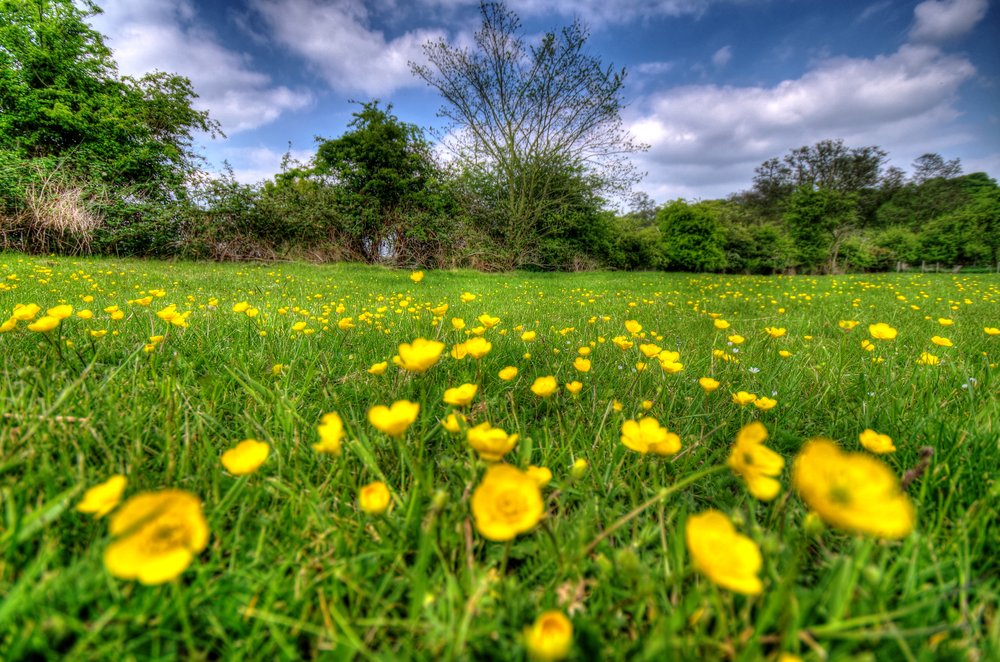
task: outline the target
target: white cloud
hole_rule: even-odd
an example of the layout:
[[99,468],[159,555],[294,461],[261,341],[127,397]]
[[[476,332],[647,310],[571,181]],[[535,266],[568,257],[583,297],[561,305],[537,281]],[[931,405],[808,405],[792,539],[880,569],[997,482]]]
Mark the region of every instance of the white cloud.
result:
[[201,24],[191,2],[108,0],[104,4],[104,13],[92,19],[93,26],[104,34],[122,73],[137,76],[156,70],[180,74],[189,78],[200,98],[195,101],[195,108],[207,109],[229,135],[256,128],[272,122],[285,112],[302,108],[313,102],[309,91],[294,90],[282,85],[274,85],[270,76],[255,69],[249,55],[229,49],[220,44],[215,34]]
[[728,64],[732,57],[732,46],[726,45],[715,52],[712,57],[712,62],[717,68],[721,68]]
[[376,95],[387,94],[402,87],[424,85],[410,73],[408,61],[423,61],[422,47],[425,42],[445,36],[442,31],[427,29],[411,31],[389,40],[382,31],[369,29],[370,19],[368,8],[359,0],[251,0],[251,7],[261,15],[270,29],[274,40],[302,58],[335,90]]
[[915,22],[910,32],[910,38],[915,41],[928,42],[940,42],[961,37],[971,30],[987,13],[988,0],[926,0],[916,6],[914,10]]
[[[594,28],[610,24],[624,24],[635,20],[657,16],[677,17],[682,16],[701,16],[714,4],[731,4],[748,1],[743,0],[544,0],[507,0],[506,5],[516,13],[522,16],[534,16],[546,14],[559,14],[564,16],[579,17]],[[423,0],[424,4],[434,7],[444,7],[449,8],[479,5],[479,0]]]
[[768,158],[780,156],[792,148],[830,138],[843,138],[849,146],[880,145],[905,163],[924,151],[937,151],[970,139],[952,125],[959,114],[954,105],[960,85],[975,74],[974,66],[964,58],[946,54],[931,46],[903,45],[897,52],[869,59],[829,58],[797,79],[783,81],[773,86],[738,87],[705,85],[672,88],[642,99],[634,106],[628,123],[637,140],[651,144],[651,150],[637,159],[639,168],[650,172],[642,187],[658,199],[687,195],[720,196],[748,187],[755,167]]
[[674,62],[668,61],[653,61],[651,62],[644,62],[634,66],[631,70],[638,74],[652,76],[657,76],[669,72],[676,66]]

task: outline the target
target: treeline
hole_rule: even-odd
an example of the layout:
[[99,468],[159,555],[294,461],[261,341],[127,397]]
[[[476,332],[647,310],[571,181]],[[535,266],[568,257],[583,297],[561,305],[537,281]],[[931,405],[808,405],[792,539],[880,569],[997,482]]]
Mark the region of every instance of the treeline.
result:
[[910,268],[982,267],[1000,270],[1000,186],[984,173],[962,175],[959,160],[946,161],[936,154],[925,154],[915,161],[909,179],[898,168],[884,166],[888,155],[878,147],[847,148],[840,140],[828,140],[790,151],[786,156],[769,160],[757,167],[752,189],[727,198],[690,204],[678,200],[655,209],[629,215],[652,233],[658,232],[663,251],[659,267],[668,269],[744,273],[837,273],[847,271],[879,271]]
[[[962,175],[960,164],[930,153],[917,160],[910,175],[886,166],[887,153],[875,146],[852,148],[835,139],[796,149],[757,167],[752,189],[720,201],[655,203],[645,194],[635,195],[629,213],[611,211],[605,197],[635,180],[621,154],[639,149],[620,128],[622,73],[604,67],[584,49],[587,33],[580,25],[543,37],[539,48],[527,48],[516,17],[500,5],[484,5],[477,58],[457,57],[445,42],[427,45],[432,68],[417,67],[414,72],[449,99],[466,98],[460,108],[490,108],[483,116],[451,111],[461,141],[446,162],[440,161],[423,131],[374,101],[360,105],[345,133],[320,141],[309,163],[286,162],[273,179],[254,185],[240,184],[229,169],[218,177],[207,175],[193,147],[194,134],[222,134],[207,112],[192,109],[196,93],[184,77],[159,72],[137,79],[119,75],[104,38],[85,23],[98,7],[69,0],[0,0],[0,248],[24,251],[225,260],[300,258],[442,268],[581,270],[594,268],[749,273],[835,273],[848,270],[884,270],[920,265],[997,267],[1000,238],[1000,187],[984,173]],[[501,70],[526,104],[512,109],[483,79]],[[576,89],[571,96],[545,97],[552,89]],[[554,107],[561,108],[556,118],[541,115]],[[574,118],[559,128],[558,117]]]

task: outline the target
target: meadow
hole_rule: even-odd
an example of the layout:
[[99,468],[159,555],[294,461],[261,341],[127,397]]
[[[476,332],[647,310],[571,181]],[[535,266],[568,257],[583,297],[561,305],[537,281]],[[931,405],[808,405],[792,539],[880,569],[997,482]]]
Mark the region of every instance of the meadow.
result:
[[1000,276],[923,274],[772,277],[632,273],[537,274],[419,273],[349,265],[169,263],[0,255],[0,658],[15,659],[481,659],[1000,660],[1000,484],[996,481],[1000,441]]

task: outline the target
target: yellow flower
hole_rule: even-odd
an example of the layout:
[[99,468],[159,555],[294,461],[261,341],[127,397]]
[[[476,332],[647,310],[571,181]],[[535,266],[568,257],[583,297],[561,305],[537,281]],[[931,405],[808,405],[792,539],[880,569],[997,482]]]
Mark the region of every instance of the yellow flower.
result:
[[544,506],[538,484],[532,476],[507,464],[495,464],[488,469],[482,481],[473,493],[471,505],[477,530],[486,538],[495,541],[507,541],[534,528],[544,515]]
[[583,384],[578,381],[573,381],[566,384],[565,387],[567,391],[574,395],[578,394],[582,390]]
[[753,402],[754,406],[763,411],[769,410],[773,408],[777,405],[777,400],[763,396],[758,398]]
[[634,343],[626,338],[625,336],[617,336],[612,339],[613,343],[617,346],[623,351],[627,351],[629,349],[634,346]]
[[698,380],[698,382],[701,387],[706,393],[710,393],[714,391],[719,388],[720,382],[710,377],[703,377]]
[[482,459],[489,462],[497,462],[516,445],[519,435],[515,434],[509,435],[502,428],[493,428],[489,422],[484,422],[467,430],[467,441],[472,448],[477,451]]
[[424,277],[424,272],[420,270],[410,273],[409,277],[412,282],[417,283],[421,282]]
[[838,322],[838,326],[846,331],[850,331],[856,327],[859,323],[858,321],[850,320],[841,320]]
[[586,473],[589,467],[588,462],[582,458],[577,458],[571,467],[571,477],[575,480],[582,478]]
[[338,320],[337,325],[338,329],[346,331],[346,330],[350,330],[356,327],[352,317],[344,317]]
[[398,350],[400,361],[399,366],[410,372],[419,373],[425,372],[437,362],[445,346],[442,342],[427,340],[423,338],[417,338],[411,344],[405,343],[400,344]]
[[5,333],[10,331],[16,328],[18,320],[12,317],[0,324],[0,333]]
[[861,346],[865,351],[872,352],[875,348],[874,344],[869,340],[866,339],[861,341]]
[[994,327],[984,327],[984,333],[988,335],[993,336],[1000,335],[1000,328]]
[[694,567],[717,585],[728,590],[747,595],[759,595],[763,587],[758,575],[763,562],[758,546],[751,539],[736,532],[729,518],[718,510],[709,510],[702,513],[688,517],[685,527],[686,544],[691,555]]
[[579,355],[574,361],[574,367],[577,371],[585,373],[589,372],[592,364],[590,360],[585,358]]
[[662,350],[662,348],[654,344],[649,343],[647,344],[640,344],[639,347],[640,352],[648,358],[652,358],[658,356]]
[[238,313],[244,313],[250,308],[250,304],[246,301],[242,301],[237,303],[232,307],[232,311]]
[[540,488],[546,486],[552,479],[552,471],[546,467],[539,467],[534,465],[530,465],[525,472],[537,483]]
[[492,344],[484,338],[480,337],[474,337],[464,343],[468,355],[475,359],[480,359],[488,353],[492,348]]
[[87,320],[92,319],[94,315],[93,311],[87,309],[84,309],[77,311],[76,316],[81,319]]
[[934,355],[927,352],[922,352],[916,363],[920,365],[929,366],[937,366],[940,362],[940,358]]
[[757,395],[744,391],[739,391],[731,396],[734,403],[740,406],[744,406],[753,402],[757,399]]
[[405,400],[395,401],[390,408],[379,404],[368,411],[368,419],[375,428],[392,437],[402,437],[410,425],[416,420],[420,407],[419,403],[415,403]]
[[499,371],[498,375],[501,380],[507,381],[511,381],[517,376],[518,372],[518,368],[511,366],[507,366]]
[[735,345],[741,344],[746,341],[743,336],[736,334],[727,337],[728,341]]
[[952,347],[954,343],[947,338],[934,335],[931,339],[932,343],[938,346],[948,347]]
[[106,481],[91,488],[85,492],[82,500],[76,505],[76,511],[93,514],[94,518],[98,519],[106,515],[114,509],[120,502],[128,480],[122,475],[114,475]]
[[369,373],[376,376],[384,374],[388,366],[388,361],[373,364],[367,371]]
[[468,354],[468,350],[465,342],[453,345],[450,351],[450,355],[457,360],[461,360],[465,358]]
[[46,311],[47,316],[53,317],[59,320],[65,319],[71,316],[73,312],[73,306],[66,304],[58,305]]
[[556,390],[558,386],[557,382],[554,376],[545,376],[534,379],[535,380],[530,388],[533,393],[539,397],[546,398],[552,395]]
[[312,446],[316,452],[329,454],[340,457],[342,444],[342,440],[345,435],[342,419],[337,412],[326,413],[322,418],[321,422],[317,429],[320,441]]
[[762,443],[769,437],[766,428],[759,422],[753,422],[743,427],[738,434],[727,463],[730,468],[744,479],[752,496],[763,501],[770,501],[779,493],[781,485],[774,477],[780,475],[784,465],[784,459]]
[[778,353],[780,357],[787,358],[792,356],[792,354],[790,351],[786,350],[780,350]]
[[30,304],[16,304],[13,309],[12,318],[21,321],[28,321],[34,318],[41,309],[37,304],[32,303]]
[[665,350],[658,355],[658,361],[662,370],[667,374],[674,374],[684,370],[683,364],[679,362],[679,353]]
[[671,455],[677,453],[681,447],[681,442],[679,436],[662,427],[656,419],[651,417],[643,417],[638,420],[626,420],[622,425],[620,438],[623,445],[630,449],[643,454],[650,452],[663,456]]
[[644,362],[636,362],[635,366],[636,372],[640,372],[640,373],[646,370],[647,366],[648,365]]
[[531,342],[535,340],[537,336],[537,331],[527,331],[523,333],[520,336],[523,341],[527,342]]
[[467,421],[465,415],[459,412],[452,412],[441,421],[441,424],[449,433],[456,434],[460,432],[462,427]]
[[864,448],[876,454],[885,454],[897,450],[893,443],[892,439],[887,435],[878,433],[870,428],[859,434],[859,439]]
[[501,321],[499,317],[493,317],[489,315],[484,313],[477,318],[481,325],[488,330],[498,325]]
[[116,537],[105,550],[103,557],[104,565],[113,576],[127,580],[136,579],[144,585],[162,584],[179,576],[205,547],[208,540],[208,526],[203,514],[200,500],[192,494],[183,490],[167,489],[162,491],[141,493],[132,497],[111,517],[109,527],[111,535]]
[[89,333],[91,337],[96,338],[100,338],[106,335],[109,332],[105,329],[100,330],[91,330]]
[[887,466],[879,460],[863,453],[844,453],[829,439],[817,438],[807,442],[795,460],[792,478],[797,490],[807,505],[829,525],[848,531],[893,539],[904,537],[912,531],[915,521],[915,510],[908,497],[901,489],[897,478]]
[[612,400],[612,409],[616,412],[620,413],[623,409],[623,405],[620,401],[616,400]]
[[478,390],[478,385],[467,383],[458,387],[446,389],[443,398],[444,403],[462,407],[471,403],[475,396]]
[[714,327],[719,330],[724,330],[730,328],[730,324],[727,320],[721,319],[715,319],[713,322]]
[[391,496],[387,486],[382,481],[375,481],[362,487],[359,491],[358,497],[360,508],[366,513],[373,515],[380,515],[386,511],[390,503]]
[[952,326],[955,322],[951,319],[947,318],[938,318],[938,323],[943,326]]
[[883,340],[892,340],[896,338],[897,334],[897,330],[885,323],[877,323],[869,326],[869,331],[871,336],[876,339]]
[[176,304],[170,304],[155,313],[157,317],[164,321],[169,322],[180,314],[176,308]]
[[256,471],[268,457],[270,448],[267,443],[251,439],[247,439],[241,442],[234,447],[224,452],[221,457],[222,464],[230,473],[236,476],[248,475]]
[[787,332],[785,328],[775,327],[765,327],[764,331],[772,338],[779,338],[785,336]]
[[454,330],[461,330],[465,328],[466,324],[464,320],[456,317],[451,319],[451,324]]
[[37,332],[48,332],[58,327],[60,323],[60,319],[58,318],[46,315],[33,322],[26,327],[30,330]]
[[642,400],[641,405],[642,409],[646,411],[650,410],[653,406],[653,404],[654,404],[652,400]]
[[553,610],[542,613],[531,626],[525,628],[523,634],[525,645],[531,659],[541,662],[556,662],[568,656],[573,644],[573,628],[571,622],[561,611]]
[[468,292],[465,292],[459,297],[462,302],[468,303],[476,299],[476,295],[472,294]]
[[635,320],[625,320],[625,326],[628,332],[634,335],[639,334],[643,329],[642,325]]

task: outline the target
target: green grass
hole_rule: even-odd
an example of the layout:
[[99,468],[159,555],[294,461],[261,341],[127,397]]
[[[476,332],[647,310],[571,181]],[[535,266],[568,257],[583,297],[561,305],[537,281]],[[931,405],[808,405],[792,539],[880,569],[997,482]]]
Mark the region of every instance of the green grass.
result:
[[[19,328],[0,335],[0,550],[0,656],[4,659],[301,659],[520,659],[526,655],[520,632],[547,608],[564,609],[574,624],[573,659],[774,659],[787,652],[809,659],[1000,659],[1000,486],[996,479],[1000,447],[1000,336],[985,335],[983,326],[1000,326],[1000,278],[993,275],[881,275],[779,278],[603,273],[568,275],[431,272],[417,285],[402,272],[343,265],[223,265],[28,257],[0,254],[0,323],[17,302],[92,309],[94,319],[69,318],[50,335]],[[935,450],[928,468],[906,488],[917,509],[917,529],[900,541],[878,541],[828,529],[818,533],[803,530],[806,508],[790,485],[790,463],[806,438],[827,435],[854,452],[866,426],[892,436],[899,450],[883,458],[900,477],[919,463],[924,446]],[[112,578],[102,566],[108,523],[74,511],[83,491],[117,472],[129,477],[127,495],[169,486],[200,496],[212,531],[208,545],[176,582],[153,588]],[[472,526],[469,497],[485,469],[463,440],[442,430],[444,389],[468,381],[482,385],[469,417],[522,435],[507,462],[551,468],[545,525],[515,539],[502,573],[506,544],[486,541]],[[693,570],[682,533],[687,516],[711,508],[725,511],[762,548],[764,593],[749,598],[718,588]],[[786,462],[781,495],[771,503],[755,502],[731,471],[718,471],[659,500],[586,551],[602,532],[662,489],[725,461],[738,429],[760,419]],[[371,364],[391,358],[399,344],[420,336],[459,342],[450,317],[473,321],[483,312],[502,318],[487,334],[494,349],[479,362],[446,356],[424,375],[366,373]],[[643,400],[653,401],[649,414],[680,435],[684,449],[670,459],[638,455],[619,443],[621,423],[641,414]],[[645,373],[634,372],[637,349],[624,353],[611,342],[629,318],[639,321],[663,348],[679,351],[685,371],[665,376],[653,359]],[[401,446],[367,424],[367,408],[405,398],[421,402],[421,414]],[[258,472],[236,479],[221,469],[220,453],[246,437],[268,441],[273,453]],[[357,488],[383,475],[399,500],[384,517],[366,516],[357,506]],[[320,416],[339,411],[349,432],[340,459],[313,452]],[[528,389],[536,375],[584,382],[582,393],[539,400]],[[733,405],[729,394],[739,389],[774,397],[780,404],[768,413]],[[896,326],[900,336],[868,353],[859,346],[871,322]],[[187,329],[170,327],[153,314],[169,302],[192,312]],[[746,340],[736,355],[707,313],[720,313]],[[572,365],[578,347],[593,345],[591,373],[577,374]],[[696,379],[709,374],[723,383],[714,395],[703,394]],[[152,289],[167,291],[149,307],[126,303]],[[252,320],[231,308],[244,299],[262,312]],[[502,382],[496,373],[509,364],[521,369],[515,382]],[[938,367],[915,364],[922,350],[943,357]],[[428,307],[449,303],[443,323],[436,325]],[[788,337],[770,340],[764,326],[785,326]],[[582,457],[590,469],[575,480],[569,468]],[[102,310],[116,303],[127,315],[114,322]],[[155,352],[143,351],[149,336],[166,333]],[[712,348],[723,349],[740,362],[713,360]],[[539,332],[531,344],[520,340],[519,326]],[[933,334],[951,338],[951,349],[930,344]],[[356,329],[337,329],[341,316],[354,317]],[[849,318],[861,322],[851,333],[837,326]],[[105,337],[91,340],[89,329],[110,329]],[[301,320],[314,334],[290,331]]]

